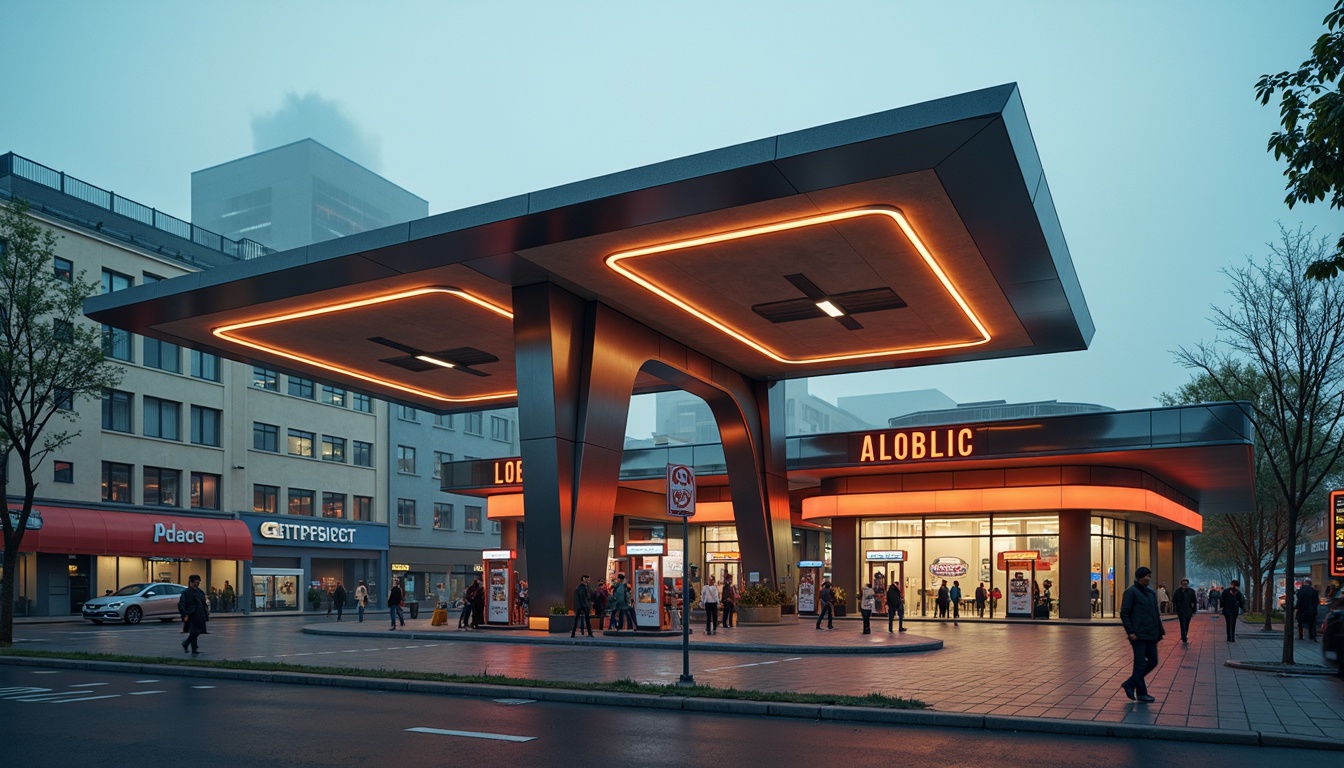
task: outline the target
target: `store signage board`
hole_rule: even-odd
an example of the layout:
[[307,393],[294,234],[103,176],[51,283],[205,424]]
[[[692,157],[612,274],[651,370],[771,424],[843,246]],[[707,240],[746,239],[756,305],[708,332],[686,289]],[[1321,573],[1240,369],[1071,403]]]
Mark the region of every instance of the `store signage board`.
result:
[[1332,491],[1330,497],[1330,505],[1331,519],[1329,547],[1330,567],[1331,576],[1344,577],[1344,491]]
[[684,465],[674,464],[668,464],[666,468],[667,478],[667,509],[670,516],[689,518],[694,516],[696,503],[696,480],[693,468]]
[[392,563],[390,567],[392,572],[409,572],[411,569],[409,564],[399,563]]
[[[865,554],[865,560],[869,562],[906,562],[907,558],[907,552],[903,550],[882,550],[880,551],[867,551]],[[803,567],[801,563],[799,567]]]
[[804,560],[798,562],[797,568],[825,568],[825,563],[821,560]]
[[514,550],[508,549],[502,549],[498,550],[482,550],[482,560],[490,561],[507,560],[511,560],[515,558],[514,554]]
[[724,562],[741,562],[740,552],[734,551],[724,552],[707,552],[705,556],[707,562],[715,563]]
[[1008,582],[1008,593],[1007,616],[1012,617],[1031,618],[1031,583],[1018,571]]
[[665,545],[660,543],[658,544],[629,544],[625,545],[625,554],[629,556],[640,555],[661,555],[665,554]]
[[637,626],[642,628],[657,629],[661,628],[661,605],[662,597],[661,580],[658,576],[657,571],[652,569],[639,569],[634,572],[635,581],[634,600],[634,607]]

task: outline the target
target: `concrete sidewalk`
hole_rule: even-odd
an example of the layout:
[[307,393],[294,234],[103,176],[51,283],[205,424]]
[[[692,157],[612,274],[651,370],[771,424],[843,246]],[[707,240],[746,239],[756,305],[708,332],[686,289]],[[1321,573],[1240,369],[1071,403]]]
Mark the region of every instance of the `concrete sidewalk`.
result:
[[[1225,642],[1223,617],[1202,613],[1192,623],[1189,646],[1180,644],[1177,623],[1167,622],[1167,636],[1159,647],[1159,667],[1148,677],[1155,704],[1132,703],[1120,692],[1120,683],[1128,676],[1133,658],[1122,630],[1113,626],[1055,625],[925,621],[909,622],[906,635],[887,635],[885,622],[874,624],[874,635],[862,635],[857,620],[837,620],[835,631],[817,631],[806,617],[775,626],[743,626],[711,636],[692,634],[692,653],[740,654],[785,653],[803,657],[798,663],[745,663],[695,671],[697,682],[748,689],[860,694],[873,692],[918,698],[941,712],[1199,729],[1219,729],[1334,739],[1344,745],[1344,680],[1330,676],[1264,672],[1228,667],[1226,661],[1278,662],[1282,637],[1242,623],[1237,643]],[[650,656],[650,667],[664,667],[679,658],[680,638],[575,638],[531,632],[458,631],[454,626],[430,627],[426,621],[411,622],[406,631],[388,632],[382,621],[362,624],[326,622],[304,626],[304,632],[437,641],[447,647],[512,645],[572,649],[586,645],[621,648]],[[572,655],[560,653],[552,664],[550,655],[529,656],[531,668],[548,680],[594,679],[593,670],[575,666]],[[1298,640],[1295,660],[1314,667],[1322,664],[1319,644]],[[927,648],[940,641],[943,648],[911,653],[891,653],[907,645]]]

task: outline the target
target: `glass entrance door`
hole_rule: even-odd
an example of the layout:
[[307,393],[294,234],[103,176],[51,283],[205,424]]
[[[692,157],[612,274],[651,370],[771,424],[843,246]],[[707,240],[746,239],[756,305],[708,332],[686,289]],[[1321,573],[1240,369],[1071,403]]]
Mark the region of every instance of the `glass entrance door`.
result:
[[296,569],[252,569],[252,608],[257,611],[298,610],[300,597],[299,583],[304,572]]

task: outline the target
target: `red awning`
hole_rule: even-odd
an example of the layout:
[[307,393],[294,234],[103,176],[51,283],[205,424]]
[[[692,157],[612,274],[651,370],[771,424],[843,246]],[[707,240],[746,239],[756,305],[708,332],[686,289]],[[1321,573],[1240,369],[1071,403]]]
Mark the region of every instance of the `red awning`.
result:
[[43,522],[40,529],[26,531],[20,549],[25,552],[195,559],[252,560],[252,539],[247,525],[240,520],[96,510],[35,505],[35,509],[41,513]]

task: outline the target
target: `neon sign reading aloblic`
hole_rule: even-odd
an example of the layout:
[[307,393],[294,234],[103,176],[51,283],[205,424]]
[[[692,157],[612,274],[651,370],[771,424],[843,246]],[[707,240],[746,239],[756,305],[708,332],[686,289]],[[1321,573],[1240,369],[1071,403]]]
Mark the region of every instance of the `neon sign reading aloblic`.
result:
[[863,436],[858,461],[862,463],[968,457],[974,453],[974,433],[971,428],[957,428],[934,429],[894,432],[869,433]]

